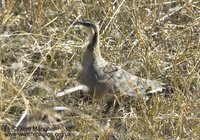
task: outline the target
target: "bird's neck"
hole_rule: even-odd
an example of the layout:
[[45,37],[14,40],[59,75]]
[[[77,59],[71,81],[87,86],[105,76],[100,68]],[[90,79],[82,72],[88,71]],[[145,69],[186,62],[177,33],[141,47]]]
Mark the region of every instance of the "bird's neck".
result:
[[89,42],[87,48],[88,51],[94,52],[98,52],[100,56],[99,43],[99,34],[100,33],[96,32],[94,34],[89,36]]
[[84,53],[83,57],[83,61],[82,63],[83,67],[87,68],[87,66],[88,68],[90,64],[96,60],[100,60],[103,59],[100,52],[99,45],[99,34],[100,33],[96,32],[92,35],[94,36],[89,36],[89,42],[87,48]]

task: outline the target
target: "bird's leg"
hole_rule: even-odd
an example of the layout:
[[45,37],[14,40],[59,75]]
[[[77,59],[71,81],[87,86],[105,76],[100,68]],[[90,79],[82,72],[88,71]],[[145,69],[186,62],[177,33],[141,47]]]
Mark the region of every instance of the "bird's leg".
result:
[[107,114],[111,113],[110,114],[116,113],[119,107],[119,103],[118,102],[114,103],[113,99],[112,101],[107,102],[107,107],[105,112],[103,113]]

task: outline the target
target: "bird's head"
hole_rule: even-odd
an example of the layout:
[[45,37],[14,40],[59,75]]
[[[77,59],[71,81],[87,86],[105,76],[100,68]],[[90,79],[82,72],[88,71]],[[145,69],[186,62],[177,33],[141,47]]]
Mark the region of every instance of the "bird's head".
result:
[[98,33],[99,28],[98,24],[94,21],[90,20],[85,20],[83,21],[79,21],[74,24],[74,25],[82,27],[86,32],[88,36],[89,40],[92,40],[93,36]]

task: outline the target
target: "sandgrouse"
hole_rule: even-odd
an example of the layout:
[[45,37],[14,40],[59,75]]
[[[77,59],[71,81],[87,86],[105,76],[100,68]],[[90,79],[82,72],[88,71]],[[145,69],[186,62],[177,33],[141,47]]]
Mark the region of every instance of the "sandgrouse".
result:
[[89,89],[89,94],[93,97],[97,99],[104,99],[108,104],[108,108],[110,108],[115,98],[121,96],[126,96],[131,99],[134,100],[138,98],[139,97],[140,98],[153,93],[157,93],[162,92],[164,88],[163,86],[164,84],[160,82],[156,81],[148,80],[142,78],[131,74],[123,69],[119,66],[117,66],[114,64],[106,61],[101,55],[100,49],[99,46],[99,28],[98,24],[94,21],[88,20],[84,20],[86,21],[79,21],[74,24],[82,27],[86,32],[88,36],[89,42],[83,56],[82,63],[82,69],[79,76],[79,82],[82,84],[86,85]]

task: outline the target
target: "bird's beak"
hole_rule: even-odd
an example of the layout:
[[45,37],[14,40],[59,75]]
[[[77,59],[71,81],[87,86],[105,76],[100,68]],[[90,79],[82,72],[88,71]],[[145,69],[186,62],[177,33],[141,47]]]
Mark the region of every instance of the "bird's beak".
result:
[[82,25],[82,22],[81,22],[77,21],[79,22],[74,23],[74,27],[80,28],[84,27]]
[[82,25],[82,22],[79,22],[79,21],[73,24],[76,26],[77,25]]

